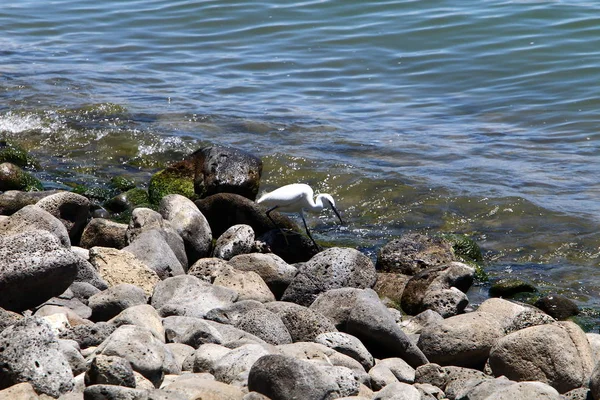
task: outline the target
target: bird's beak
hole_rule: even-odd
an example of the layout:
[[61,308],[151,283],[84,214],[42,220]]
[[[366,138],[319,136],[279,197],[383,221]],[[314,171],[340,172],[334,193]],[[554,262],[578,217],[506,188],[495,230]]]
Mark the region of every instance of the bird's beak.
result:
[[340,215],[340,214],[336,208],[332,203],[328,201],[329,204],[331,208],[334,212],[340,221],[340,222],[343,226],[343,221]]

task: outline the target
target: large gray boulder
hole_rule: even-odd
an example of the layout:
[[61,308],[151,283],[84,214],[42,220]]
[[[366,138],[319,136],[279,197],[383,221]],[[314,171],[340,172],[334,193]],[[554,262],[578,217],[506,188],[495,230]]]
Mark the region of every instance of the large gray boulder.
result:
[[206,319],[225,324],[235,325],[240,318],[248,311],[256,309],[265,309],[264,304],[255,300],[241,300],[243,301],[238,301],[228,306],[220,308],[214,308],[207,313],[205,317]]
[[108,322],[116,327],[123,325],[136,325],[150,330],[156,338],[163,342],[165,341],[165,330],[162,323],[162,319],[156,310],[151,305],[145,304],[134,305],[125,309],[116,316],[108,321]]
[[166,279],[170,277],[185,274],[184,266],[173,251],[160,231],[156,229],[144,231],[137,235],[134,241],[122,249],[133,254],[146,265],[156,272],[161,279]]
[[147,303],[147,298],[144,291],[137,286],[129,284],[118,284],[90,297],[88,301],[88,305],[92,310],[92,319],[95,321],[106,321],[116,316],[124,310],[133,306]]
[[268,310],[264,309],[255,308],[243,314],[238,320],[235,326],[264,340],[268,343],[275,345],[290,343],[292,343],[292,338],[284,323],[278,315]]
[[73,375],[69,363],[62,352],[59,343],[48,324],[36,317],[28,317],[17,322],[0,333],[0,362],[0,389],[4,389],[18,383],[28,382],[35,388],[36,392],[46,394],[55,398],[73,389]]
[[136,387],[134,372],[129,361],[124,358],[117,356],[96,355],[92,360],[88,369],[85,374],[85,382],[86,386],[97,385],[115,385],[134,388]]
[[22,311],[40,305],[45,301],[64,292],[75,279],[77,274],[80,258],[62,244],[57,237],[46,231],[30,231],[7,236],[0,236],[0,307],[14,311]]
[[228,260],[237,255],[249,253],[251,252],[254,245],[255,235],[251,226],[243,224],[237,224],[229,228],[221,235],[217,239],[213,252],[213,256],[221,259]]
[[557,323],[529,327],[510,334],[497,341],[489,355],[489,364],[494,375],[499,376],[503,375],[512,380],[519,381],[539,381],[549,384],[561,393],[577,388],[586,383],[594,367],[592,351],[584,332],[575,324],[571,322],[555,322]]
[[505,377],[501,377],[496,379],[476,379],[466,382],[464,389],[458,392],[455,397],[456,400],[484,400],[488,399],[501,400],[529,400],[534,399],[559,400],[563,398],[554,388],[542,382],[522,382],[518,383],[509,380]]
[[418,346],[431,362],[443,365],[451,365],[481,369],[485,363],[492,347],[504,334],[503,329],[492,314],[481,312],[473,312],[459,315],[448,318],[436,324],[431,324],[424,327],[418,341]]
[[45,210],[35,205],[29,205],[24,207],[9,217],[0,219],[0,235],[6,236],[23,233],[35,230],[48,231],[58,238],[63,247],[70,247],[71,243],[68,231],[61,221]]
[[379,360],[375,366],[368,371],[369,375],[371,378],[371,386],[373,390],[380,390],[385,387],[396,382],[401,382],[411,384],[415,383],[415,369],[413,368],[400,358],[395,357]]
[[173,227],[170,221],[163,218],[162,215],[155,211],[147,208],[140,207],[133,210],[127,231],[127,237],[130,244],[134,242],[142,233],[155,230],[159,232],[171,249],[185,271],[187,271],[188,263],[184,241],[178,233]]
[[304,264],[285,291],[281,300],[295,303],[309,307],[318,295],[329,290],[347,287],[360,288],[371,288],[375,283],[377,277],[375,267],[369,258],[357,250],[350,248],[330,248],[317,254]]
[[317,336],[323,333],[338,331],[331,320],[319,312],[297,304],[280,301],[277,302],[267,303],[265,306],[268,310],[278,315],[281,320],[290,334],[293,342],[305,342],[314,341]]
[[289,264],[277,255],[270,253],[265,254],[261,253],[240,254],[228,260],[228,264],[237,270],[244,271],[250,271],[255,272],[260,275],[275,296],[276,299],[280,299],[284,292],[291,282],[297,273],[297,268]]
[[84,229],[80,241],[80,246],[87,249],[97,246],[121,249],[128,245],[127,236],[127,231],[128,225],[101,218],[93,218]]
[[252,300],[259,301],[263,303],[275,301],[275,297],[260,275],[252,271],[238,271],[227,265],[227,267],[223,269],[221,274],[214,279],[213,284],[231,289],[238,293],[238,300],[242,301],[247,300]]
[[318,335],[314,340],[317,343],[324,345],[350,357],[359,362],[364,368],[367,371],[372,368],[375,363],[375,361],[373,357],[359,339],[352,335],[342,332],[327,332]]
[[555,319],[538,309],[532,306],[518,303],[504,299],[498,298],[490,298],[485,301],[478,307],[478,311],[488,313],[494,315],[497,320],[501,325],[505,332],[509,333],[532,326],[554,323]]
[[589,383],[591,395],[594,400],[600,400],[600,362],[597,362],[591,374]]
[[237,300],[238,294],[233,290],[207,283],[193,276],[187,275],[183,275],[166,279],[157,284],[151,302],[152,306],[157,309],[162,316],[177,315],[204,318],[207,312],[214,308],[225,307],[230,305]]
[[260,344],[246,344],[233,349],[225,354],[213,365],[212,372],[215,377],[218,381],[239,386],[246,386],[250,369],[257,360],[264,356],[272,353],[276,350]]
[[405,383],[399,382],[393,382],[385,387],[375,394],[372,400],[421,400],[422,398],[420,393],[418,389],[411,385]]
[[169,221],[174,229],[183,239],[189,264],[192,264],[199,259],[209,255],[212,241],[212,232],[207,220],[192,201],[184,196],[177,194],[172,194],[162,197],[159,207],[159,212],[163,218]]
[[98,354],[109,356],[118,356],[124,358],[130,362],[133,370],[138,372],[148,379],[157,387],[162,381],[165,371],[170,359],[174,362],[174,357],[170,350],[147,329],[133,325],[123,325],[115,330],[95,351]]
[[89,217],[90,201],[84,196],[71,192],[59,192],[43,198],[36,203],[36,206],[47,211],[61,221],[67,229],[72,244],[78,244],[82,233],[87,223]]
[[85,349],[89,347],[97,346],[100,344],[114,332],[116,326],[103,322],[99,322],[92,325],[81,325],[73,326],[68,330],[59,334],[60,338],[65,339],[70,339],[76,341],[79,345],[81,349]]
[[387,308],[383,305],[374,291],[370,289],[343,288],[331,290],[320,295],[309,308],[312,310],[317,311],[331,319],[339,330],[355,336],[361,340],[366,347],[374,356],[379,358],[396,357],[402,358],[415,368],[428,362],[427,358],[419,348],[413,344],[405,333],[398,326],[394,317]]
[[313,400],[332,399],[340,397],[339,387],[334,378],[324,373],[314,364],[287,356],[273,354],[263,356],[255,362],[249,372],[248,381],[248,389],[263,394],[272,400],[281,400],[298,399]]

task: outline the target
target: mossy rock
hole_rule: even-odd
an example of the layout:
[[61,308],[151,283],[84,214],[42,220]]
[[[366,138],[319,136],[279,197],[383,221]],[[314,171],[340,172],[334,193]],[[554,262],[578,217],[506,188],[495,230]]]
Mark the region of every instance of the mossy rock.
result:
[[16,165],[8,162],[0,163],[0,191],[14,190],[29,191],[40,191],[44,190],[42,182],[28,172],[25,171]]
[[120,192],[124,192],[135,188],[135,184],[134,180],[126,177],[120,176],[114,176],[110,181],[111,186],[120,191]]
[[479,246],[470,236],[462,234],[442,234],[441,237],[447,241],[451,243],[454,252],[456,256],[461,258],[465,261],[470,261],[479,262],[483,261],[483,255]]
[[5,140],[0,140],[0,163],[8,162],[23,168],[39,169],[40,167],[39,162],[35,158],[31,157],[27,151],[19,146],[8,142]]
[[150,181],[148,191],[150,202],[153,204],[158,204],[164,196],[171,194],[180,194],[192,200],[196,200],[198,198],[194,190],[194,180],[193,171],[191,175],[189,170],[174,168],[167,168],[153,175]]
[[74,193],[82,195],[89,199],[100,203],[109,199],[113,194],[111,190],[101,187],[89,187],[84,185],[78,184],[72,184],[71,186]]
[[502,278],[492,284],[489,290],[490,297],[501,297],[506,298],[513,297],[518,294],[525,293],[534,293],[538,292],[537,288],[530,283],[524,281],[520,279],[512,278]]

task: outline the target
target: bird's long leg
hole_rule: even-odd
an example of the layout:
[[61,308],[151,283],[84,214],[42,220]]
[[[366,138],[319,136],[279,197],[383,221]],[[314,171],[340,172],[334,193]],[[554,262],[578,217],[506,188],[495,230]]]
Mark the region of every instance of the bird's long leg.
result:
[[269,214],[280,206],[274,206],[266,211],[266,214],[267,216],[273,224],[280,232],[282,234],[287,245],[289,246],[289,243],[287,239],[287,235],[285,233],[277,224]]
[[300,213],[305,229],[308,236],[314,245],[318,253],[320,250],[320,249],[310,233],[310,231],[305,220],[304,214],[302,210],[301,209]]

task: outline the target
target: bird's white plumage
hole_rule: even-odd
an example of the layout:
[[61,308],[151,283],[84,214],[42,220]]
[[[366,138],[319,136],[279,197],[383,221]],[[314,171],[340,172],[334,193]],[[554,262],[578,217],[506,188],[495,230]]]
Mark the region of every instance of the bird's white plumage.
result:
[[306,184],[297,183],[283,186],[269,193],[265,194],[258,199],[256,203],[264,205],[267,207],[277,207],[277,210],[283,212],[299,212],[303,210],[317,212],[323,210],[323,205],[322,200],[316,203],[313,199],[314,192],[310,186]]

